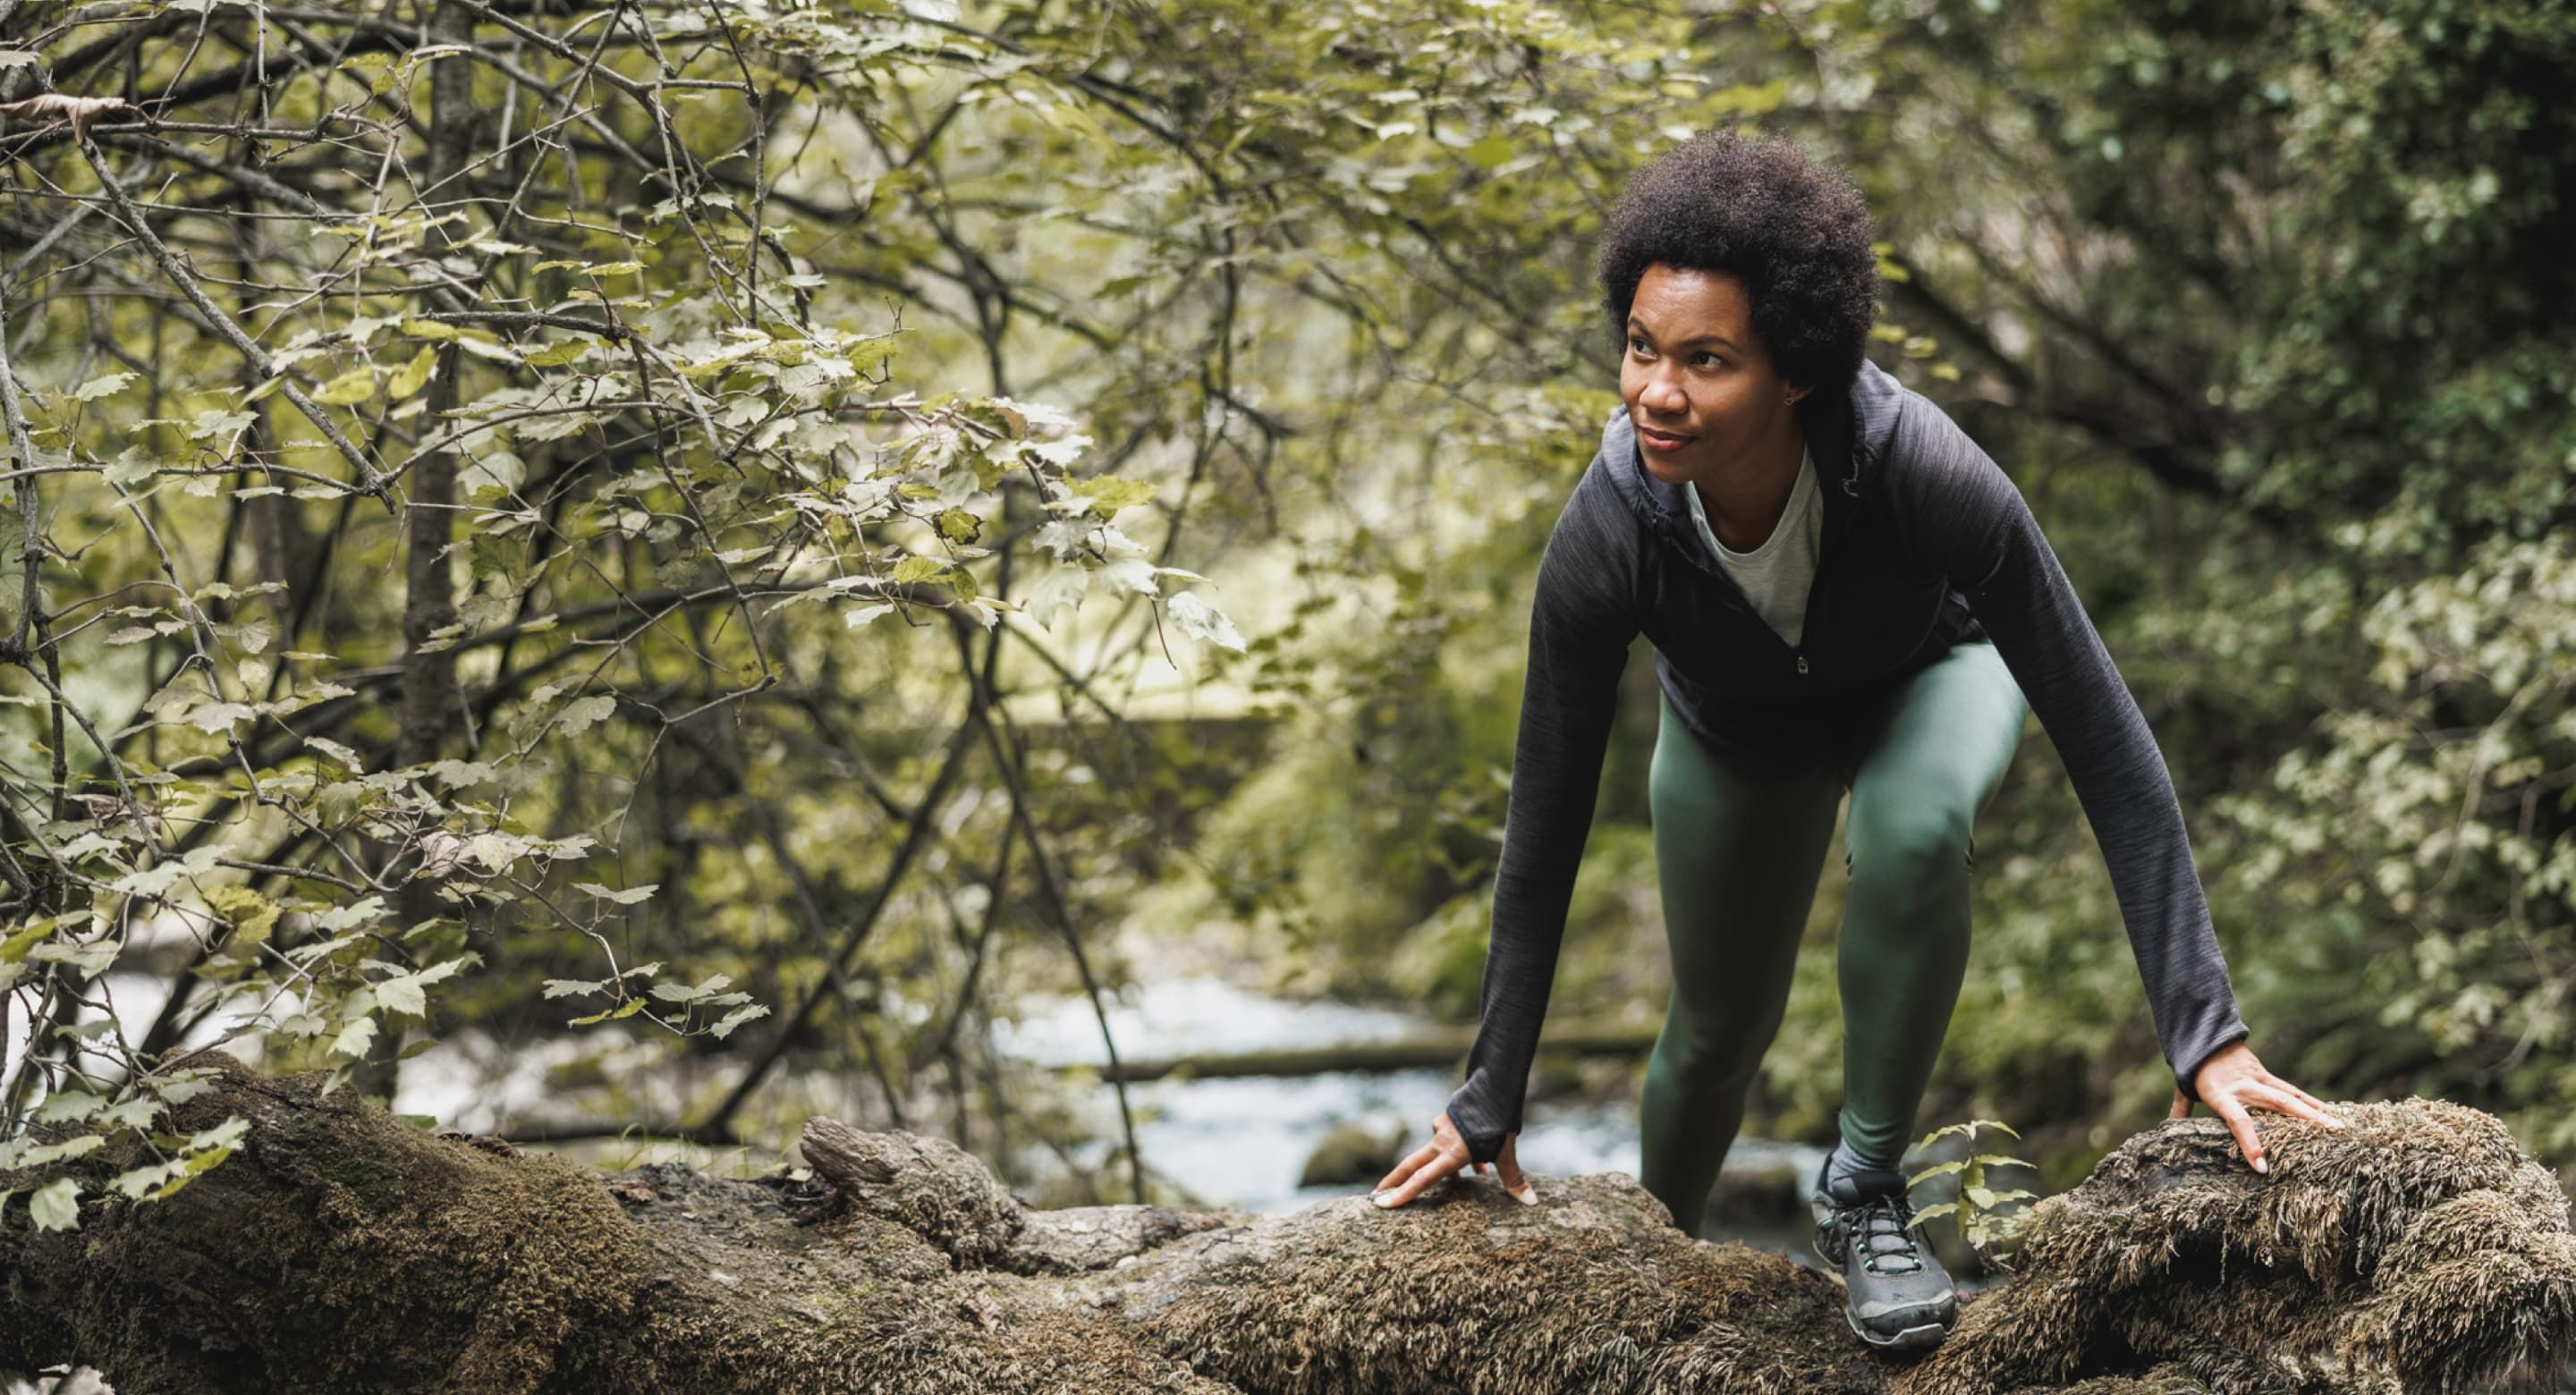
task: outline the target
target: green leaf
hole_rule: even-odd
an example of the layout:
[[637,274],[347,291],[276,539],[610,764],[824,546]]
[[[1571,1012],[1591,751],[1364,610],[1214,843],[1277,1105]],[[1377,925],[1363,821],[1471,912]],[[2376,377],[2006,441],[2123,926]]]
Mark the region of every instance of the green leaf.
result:
[[102,1097],[80,1090],[73,1089],[59,1092],[48,1097],[36,1110],[36,1120],[40,1123],[56,1123],[86,1119],[107,1103]]
[[186,628],[186,622],[179,620],[164,620],[154,624],[132,626],[114,631],[104,638],[103,643],[112,646],[121,646],[145,642],[162,635],[175,633]]
[[139,378],[139,374],[128,372],[108,374],[92,380],[75,389],[72,394],[75,400],[89,402],[115,394]]
[[437,355],[436,348],[425,347],[390,378],[386,389],[389,400],[400,401],[417,393],[428,383],[434,372]]
[[489,762],[467,762],[450,758],[433,762],[426,768],[429,774],[453,789],[462,789],[492,782],[500,776],[500,768]]
[[426,1018],[425,993],[418,976],[405,973],[382,981],[375,986],[379,1002],[385,1009],[403,1013],[416,1018]]
[[28,1149],[18,1160],[18,1166],[31,1168],[54,1162],[79,1158],[105,1145],[106,1139],[102,1134],[80,1134],[53,1144]]
[[1166,604],[1167,613],[1184,635],[1239,653],[1247,649],[1244,641],[1231,620],[1190,591],[1172,597]]
[[0,963],[15,963],[25,959],[30,950],[50,936],[58,925],[58,917],[47,917],[31,922],[0,940]]
[[340,374],[323,385],[314,395],[314,401],[328,405],[352,405],[368,401],[376,394],[376,382],[373,368],[363,366]]
[[131,1200],[140,1200],[145,1192],[163,1185],[180,1169],[178,1163],[163,1163],[143,1166],[118,1175],[108,1183],[108,1190],[119,1192]]
[[386,914],[387,909],[380,896],[371,894],[354,902],[333,907],[318,914],[315,919],[317,928],[334,935],[372,923]]
[[[45,944],[31,950],[28,957],[34,961],[70,964],[93,976],[107,971],[122,949],[118,942],[110,940],[82,945]],[[139,877],[155,875],[176,868],[178,864],[167,864],[149,873],[132,874],[112,884],[121,887]]]
[[892,580],[899,584],[910,584],[928,581],[938,577],[948,570],[947,565],[935,558],[916,555],[907,557],[898,562],[892,572]]
[[401,1012],[412,1017],[428,1017],[431,1003],[421,989],[457,976],[472,965],[482,964],[482,955],[461,955],[412,973],[398,973],[376,985],[376,1003],[392,1012]]
[[592,347],[590,340],[575,338],[553,344],[524,355],[524,361],[529,367],[546,368],[567,365],[583,357]]
[[282,907],[247,887],[232,885],[220,885],[204,889],[202,893],[208,905],[234,925],[234,941],[244,944],[253,944],[266,939],[282,912]]
[[581,981],[549,979],[543,983],[543,997],[547,999],[578,995],[587,995],[604,991],[608,986],[611,980]]
[[615,890],[595,882],[581,882],[575,884],[574,889],[622,905],[638,904],[650,898],[658,888],[658,883],[648,884],[622,890]]
[[372,1044],[377,1028],[373,1018],[361,1017],[348,1023],[336,1036],[330,1048],[330,1053],[361,1059]]
[[1101,517],[1113,517],[1120,509],[1144,504],[1152,500],[1156,492],[1152,485],[1108,476],[1097,476],[1071,482],[1070,487],[1074,494],[1091,500],[1093,511]]
[[618,1007],[585,1017],[572,1019],[569,1024],[574,1026],[589,1025],[605,1021],[621,1020],[638,1012],[645,1006],[646,1001],[643,997],[630,998]]
[[942,537],[954,545],[973,544],[981,535],[985,521],[977,515],[962,508],[949,508],[937,516],[937,527]]
[[100,1125],[139,1130],[147,1128],[167,1106],[163,1101],[148,1095],[140,1095],[100,1111],[97,1118]]
[[226,1120],[188,1138],[179,1147],[191,1153],[215,1149],[228,1149],[245,1137],[250,1127],[249,1120],[240,1116],[228,1116]]
[[730,975],[718,973],[693,986],[684,986],[666,983],[654,986],[651,992],[654,997],[677,1003],[693,1002],[719,992],[732,982]]
[[35,1190],[30,1199],[31,1214],[37,1231],[66,1231],[78,1229],[78,1211],[77,1198],[80,1188],[72,1178],[57,1179]]
[[615,698],[605,695],[594,695],[567,704],[559,715],[557,730],[563,736],[578,735],[593,725],[614,715],[616,707]]
[[229,734],[234,725],[256,715],[256,710],[246,704],[217,702],[204,704],[188,713],[189,724],[203,731],[218,734]]
[[198,1068],[146,1077],[146,1083],[157,1095],[173,1105],[183,1104],[213,1088],[211,1077],[216,1073],[212,1069]]
[[176,1164],[176,1175],[151,1195],[151,1200],[164,1200],[185,1186],[189,1181],[219,1165],[231,1156],[234,1150],[230,1145],[226,1145],[191,1154]]
[[710,1034],[720,1040],[727,1038],[737,1028],[743,1024],[769,1014],[770,1008],[765,1005],[752,1005],[739,1008],[728,1014],[710,1029]]

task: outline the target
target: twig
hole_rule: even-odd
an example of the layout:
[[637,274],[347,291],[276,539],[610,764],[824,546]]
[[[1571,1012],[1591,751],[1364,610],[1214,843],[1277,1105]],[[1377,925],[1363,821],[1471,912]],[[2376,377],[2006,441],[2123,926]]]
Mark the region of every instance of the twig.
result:
[[172,283],[217,332],[252,364],[262,378],[280,378],[280,392],[359,473],[358,491],[379,499],[391,514],[397,511],[391,496],[388,477],[376,469],[321,408],[284,375],[269,354],[245,333],[236,321],[206,295],[178,257],[151,228],[150,223],[106,167],[96,142],[83,139],[78,145],[123,221],[135,234]]

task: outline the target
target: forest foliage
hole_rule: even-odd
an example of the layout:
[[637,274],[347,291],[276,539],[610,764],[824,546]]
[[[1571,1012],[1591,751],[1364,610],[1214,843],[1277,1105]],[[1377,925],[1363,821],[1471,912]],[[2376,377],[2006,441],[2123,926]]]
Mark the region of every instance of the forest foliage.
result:
[[[1885,238],[1879,360],[1951,411],[2023,486],[2166,748],[2257,1050],[2319,1095],[2437,1094],[2503,1114],[2541,1158],[2576,1164],[2576,344],[2568,334],[2576,11],[2515,0],[2116,5],[2104,0],[1806,0],[1738,5],[917,3],[111,0],[0,8],[0,371],[10,507],[0,511],[0,1015],[23,1050],[0,1088],[1,1156],[42,1227],[181,1185],[242,1142],[238,1126],[174,1136],[158,1123],[204,1082],[155,1066],[178,1043],[233,1040],[387,1095],[406,1055],[460,1034],[595,1044],[561,1097],[598,1125],[756,1143],[802,1116],[800,1081],[863,1079],[883,1125],[935,1128],[997,1161],[1075,1127],[990,1033],[1034,989],[1114,997],[1156,942],[1217,940],[1280,991],[1401,996],[1473,1016],[1535,556],[1614,399],[1615,345],[1590,279],[1591,237],[1629,170],[1713,124],[1782,130],[1854,172]],[[2097,852],[2036,733],[1979,832],[1978,942],[1928,1115],[2000,1114],[2059,1172],[2089,1164],[2169,1089]],[[1564,1010],[1660,1009],[1661,934],[1643,818],[1654,694],[1636,657],[1558,988]],[[1829,1129],[1838,1070],[1830,875],[1758,1110],[1782,1134]],[[58,1168],[115,1140],[153,1158],[99,1191]],[[671,1060],[705,1065],[676,1093],[637,1083]],[[1116,1180],[1141,1200],[1151,1179],[1128,1147]]]

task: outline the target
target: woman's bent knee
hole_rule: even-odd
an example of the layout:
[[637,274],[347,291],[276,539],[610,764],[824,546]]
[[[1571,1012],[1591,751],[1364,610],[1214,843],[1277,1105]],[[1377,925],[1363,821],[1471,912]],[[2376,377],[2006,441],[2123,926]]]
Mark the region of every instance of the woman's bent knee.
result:
[[1653,1049],[1654,1062],[1662,1071],[1695,1090],[1725,1090],[1746,1088],[1757,1074],[1773,1033],[1767,1032],[1756,1038],[1737,1032],[1701,1029],[1668,1021]]
[[1948,809],[1914,807],[1895,814],[1868,818],[1856,809],[1846,832],[1849,868],[1854,879],[1888,880],[1903,885],[1935,885],[1966,876],[1972,845],[1972,812],[1965,808]]

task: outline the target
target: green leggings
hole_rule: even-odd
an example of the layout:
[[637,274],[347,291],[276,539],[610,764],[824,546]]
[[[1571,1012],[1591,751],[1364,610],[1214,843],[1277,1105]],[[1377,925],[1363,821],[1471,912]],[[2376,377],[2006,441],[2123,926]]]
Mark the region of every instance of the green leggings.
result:
[[1872,1165],[1893,1167],[1902,1156],[1961,985],[1968,951],[1971,821],[1998,785],[2017,745],[2027,706],[1991,643],[1964,643],[1895,688],[1881,729],[1850,768],[1782,778],[1754,776],[1714,754],[1664,706],[1650,773],[1650,808],[1673,973],[1669,1011],[1648,1065],[1641,1099],[1642,1183],[1695,1235],[1722,1161],[1741,1127],[1747,1092],[1782,1021],[1801,938],[1846,782],[1851,794],[1845,841],[1850,882],[1837,955],[1845,1038],[1842,1138]]

